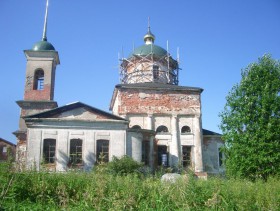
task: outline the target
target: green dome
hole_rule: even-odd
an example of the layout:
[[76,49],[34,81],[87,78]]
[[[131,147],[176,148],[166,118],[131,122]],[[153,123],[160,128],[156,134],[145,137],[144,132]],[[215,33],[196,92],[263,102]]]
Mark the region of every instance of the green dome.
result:
[[131,57],[134,55],[146,56],[147,55],[152,53],[157,56],[160,57],[167,55],[167,51],[161,47],[153,44],[147,44],[143,45],[135,49],[133,53],[128,56]]
[[46,41],[40,41],[36,43],[35,43],[32,48],[32,50],[37,51],[48,51],[55,50],[54,46],[50,43]]

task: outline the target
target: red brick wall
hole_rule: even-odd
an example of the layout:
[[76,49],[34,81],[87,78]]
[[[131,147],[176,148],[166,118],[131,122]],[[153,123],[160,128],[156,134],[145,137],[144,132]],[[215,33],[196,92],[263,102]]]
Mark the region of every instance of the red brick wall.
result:
[[169,91],[153,90],[146,90],[142,91],[138,90],[121,90],[119,96],[119,104],[118,111],[120,115],[128,113],[145,113],[149,112],[154,113],[172,113],[170,112],[184,113],[187,109],[192,108],[200,108],[200,93],[188,92],[189,91],[183,92]]
[[39,90],[25,89],[24,98],[24,100],[52,100],[53,93],[51,93],[51,86],[46,84],[44,85],[44,90]]

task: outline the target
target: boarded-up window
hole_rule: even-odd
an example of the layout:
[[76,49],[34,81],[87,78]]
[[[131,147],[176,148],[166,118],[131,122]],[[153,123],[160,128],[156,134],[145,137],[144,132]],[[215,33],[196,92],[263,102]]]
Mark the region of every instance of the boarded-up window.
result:
[[187,167],[191,165],[191,146],[182,146],[182,163],[183,167]]
[[97,157],[97,161],[100,162],[109,162],[109,140],[105,140],[101,139],[102,140],[97,140],[97,151],[96,153]]
[[80,139],[71,139],[70,142],[70,156],[69,163],[74,164],[81,164],[82,162],[82,140]]
[[44,139],[43,146],[43,158],[45,163],[53,163],[55,162],[56,146],[56,140],[54,139]]

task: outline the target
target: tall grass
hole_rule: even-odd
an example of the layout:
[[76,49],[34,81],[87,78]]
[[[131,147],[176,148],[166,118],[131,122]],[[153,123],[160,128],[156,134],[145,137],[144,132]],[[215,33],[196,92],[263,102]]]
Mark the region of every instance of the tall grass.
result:
[[198,180],[190,176],[187,180],[185,179],[180,180],[173,184],[161,182],[159,177],[153,176],[142,176],[135,173],[123,175],[118,175],[107,173],[103,171],[96,171],[89,173],[76,172],[64,173],[30,172],[25,172],[9,174],[0,172],[0,180],[1,196],[0,209],[7,210],[59,210],[63,209],[68,210],[279,210],[280,204],[280,186],[279,179],[275,178],[271,178],[266,182],[260,181],[252,182],[245,180],[227,180],[219,178],[211,178],[207,180]]

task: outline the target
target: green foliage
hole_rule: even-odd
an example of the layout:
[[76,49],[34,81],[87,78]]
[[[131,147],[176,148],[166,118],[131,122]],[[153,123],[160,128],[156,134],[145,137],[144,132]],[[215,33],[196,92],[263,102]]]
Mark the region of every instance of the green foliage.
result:
[[226,164],[227,174],[236,177],[255,179],[260,178],[265,180],[271,175],[280,175],[280,84],[280,65],[279,61],[273,60],[269,55],[265,55],[256,63],[249,65],[246,69],[242,71],[242,77],[241,82],[233,87],[226,99],[227,101],[224,110],[220,115],[222,120],[221,127],[226,145],[224,151],[226,155]]
[[131,157],[124,155],[126,156],[120,157],[122,158],[115,157],[114,156],[112,161],[108,163],[107,168],[108,172],[113,174],[116,175],[125,175],[133,173],[138,173],[138,170],[144,165],[140,163],[139,163],[131,158]]
[[[211,178],[207,181],[203,180],[198,180],[189,176],[187,180],[183,179],[171,184],[167,183],[161,183],[159,179],[151,176],[145,177],[139,177],[134,174],[128,174],[123,176],[110,174],[102,174],[97,172],[85,173],[80,172],[60,173],[34,172],[26,172],[14,173],[14,178],[8,191],[1,201],[0,209],[7,210],[278,210],[280,206],[280,185],[279,178],[269,178],[266,183],[258,179],[255,183],[247,180],[235,180],[237,179],[226,180],[218,178]],[[1,179],[4,175],[0,174]],[[4,184],[0,184],[2,188]]]

